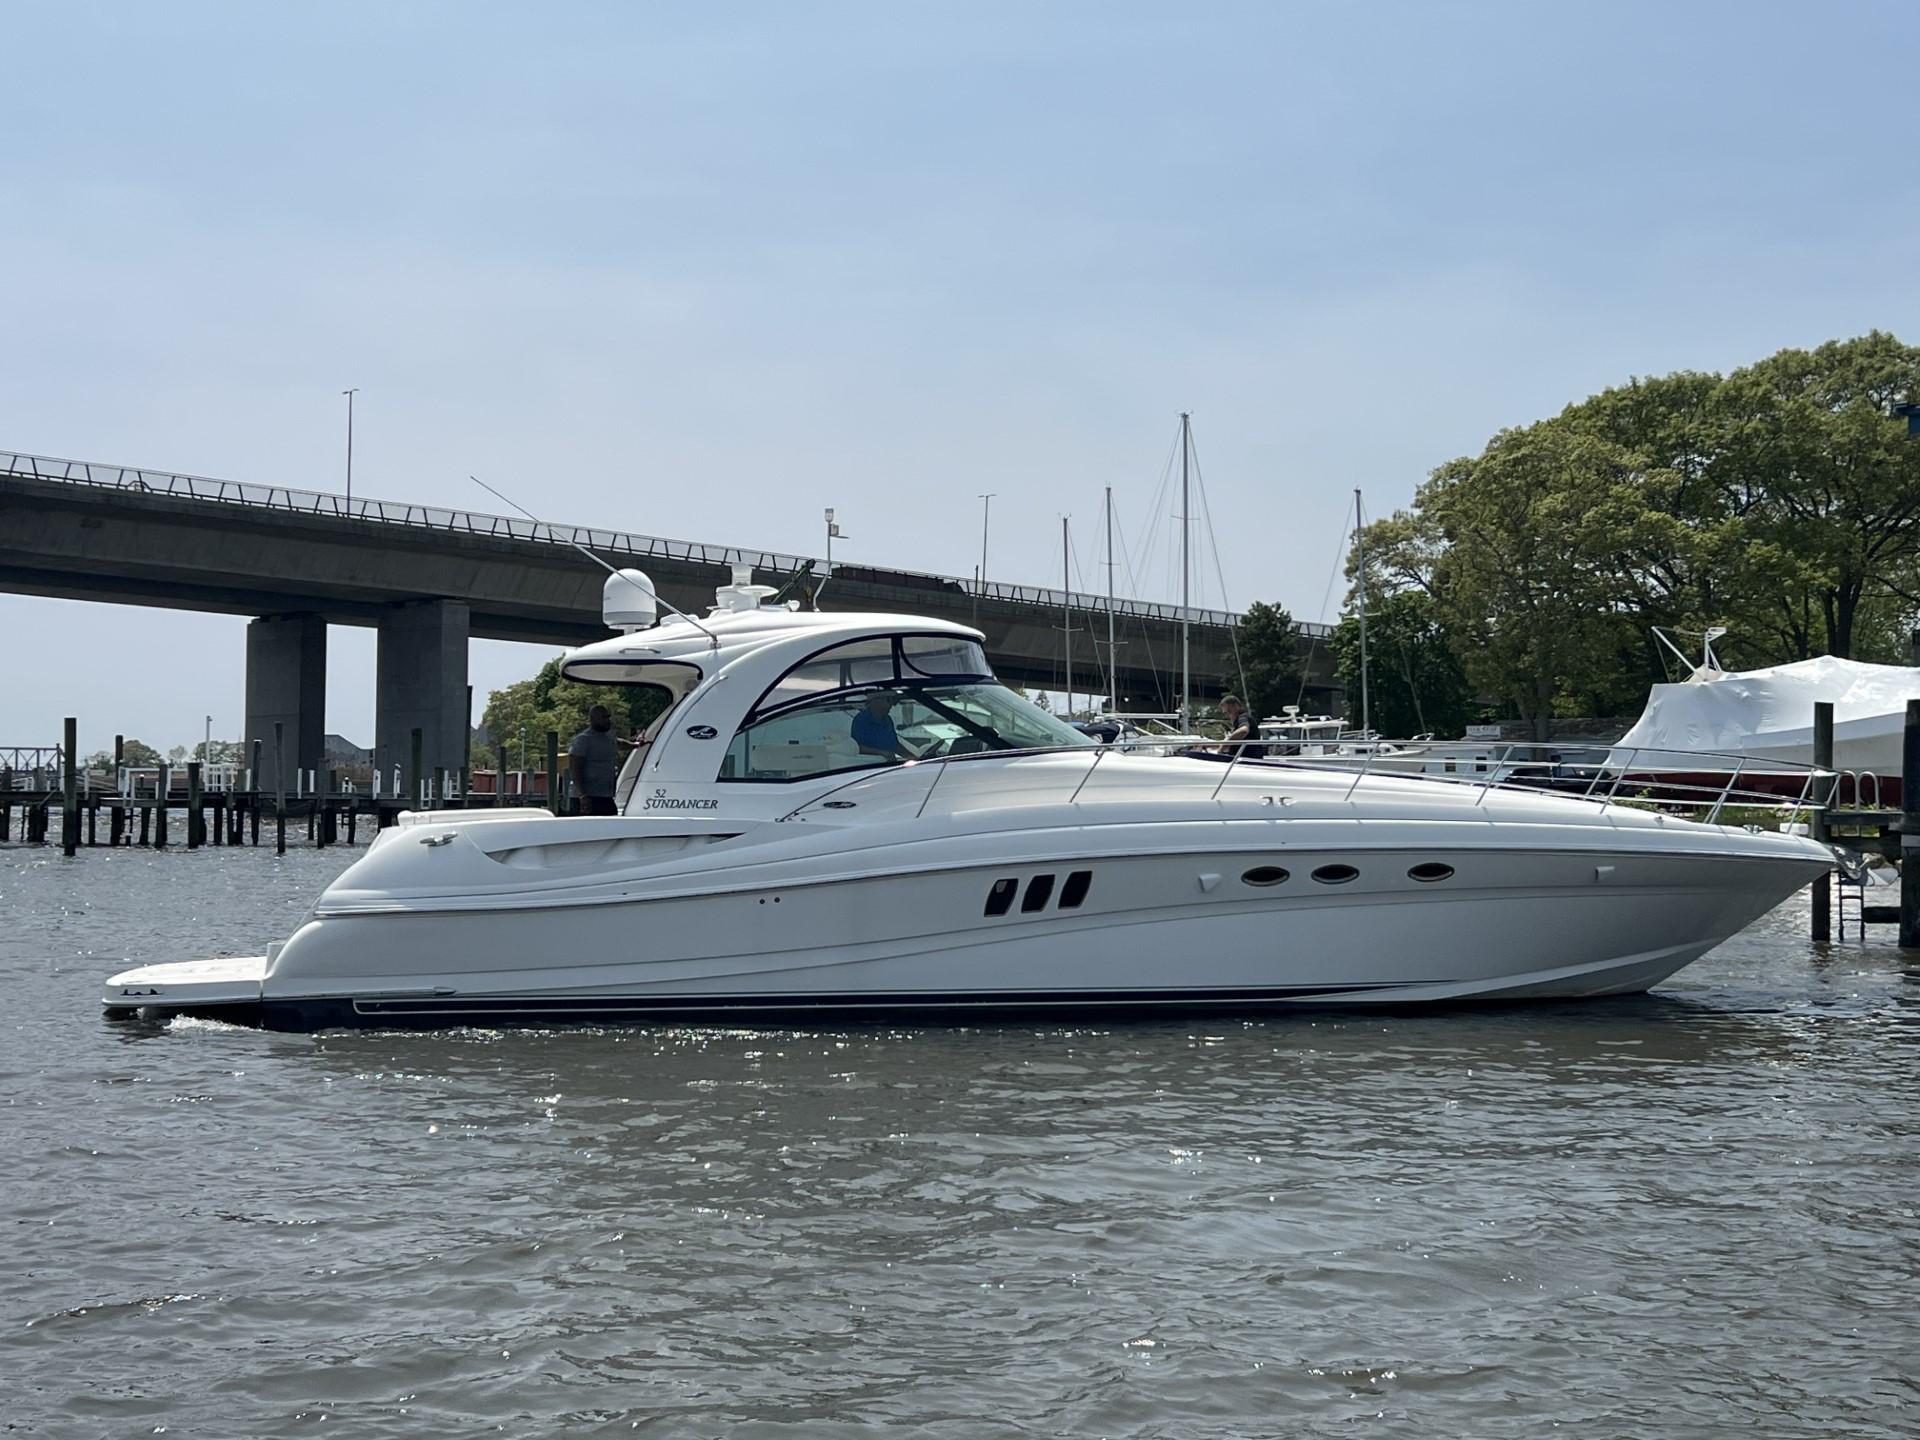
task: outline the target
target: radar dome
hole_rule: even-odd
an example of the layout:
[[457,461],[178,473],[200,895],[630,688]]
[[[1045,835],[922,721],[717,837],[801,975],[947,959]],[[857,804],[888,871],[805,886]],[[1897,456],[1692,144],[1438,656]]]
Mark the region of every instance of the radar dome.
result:
[[629,568],[608,575],[603,588],[603,621],[611,629],[625,633],[654,626],[658,619],[658,602],[654,585],[649,576],[641,570]]

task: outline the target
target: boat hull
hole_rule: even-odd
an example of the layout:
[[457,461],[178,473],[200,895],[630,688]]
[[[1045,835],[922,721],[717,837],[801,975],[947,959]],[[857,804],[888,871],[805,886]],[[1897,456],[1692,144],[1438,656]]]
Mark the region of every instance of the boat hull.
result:
[[[165,965],[114,977],[107,1003],[159,1013],[201,1013],[284,1029],[717,1020],[751,1024],[806,1020],[1225,1012],[1327,1005],[1420,1005],[1579,998],[1644,991],[1719,944],[1821,871],[1803,848],[1762,857],[1632,852],[1272,847],[1137,855],[1102,853],[800,883],[740,883],[658,898],[463,908],[459,903],[318,916],[251,971],[199,972],[208,992]],[[994,914],[996,888],[1011,884],[1004,914]],[[1091,878],[1072,905],[1075,872]]]

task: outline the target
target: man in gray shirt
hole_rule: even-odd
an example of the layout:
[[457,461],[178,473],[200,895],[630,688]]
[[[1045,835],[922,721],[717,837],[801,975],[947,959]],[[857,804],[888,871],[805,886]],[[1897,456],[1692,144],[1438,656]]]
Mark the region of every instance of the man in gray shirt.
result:
[[617,752],[610,713],[604,706],[594,705],[589,712],[589,728],[581,731],[571,740],[568,755],[577,814],[610,816],[618,813],[615,802],[617,770]]

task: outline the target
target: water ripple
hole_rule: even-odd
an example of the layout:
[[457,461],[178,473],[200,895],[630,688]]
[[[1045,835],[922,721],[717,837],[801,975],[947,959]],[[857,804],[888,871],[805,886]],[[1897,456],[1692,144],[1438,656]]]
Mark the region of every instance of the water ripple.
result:
[[70,866],[0,849],[0,972],[13,994],[0,1060],[8,1266],[0,1268],[0,1354],[9,1423],[27,1433],[300,1433],[322,1422],[358,1437],[439,1433],[830,1436],[883,1424],[917,1435],[1316,1436],[1354,1431],[1532,1437],[1558,1423],[1585,1435],[1894,1435],[1915,1402],[1910,1282],[1920,1258],[1919,978],[1887,948],[1808,946],[1804,910],[1784,909],[1655,996],[1611,1004],[1409,1017],[1317,1016],[1186,1025],[552,1031],[280,1036],[209,1024],[107,1027],[93,1014],[99,975],[118,962],[253,949],[296,917],[341,853],[93,854]]

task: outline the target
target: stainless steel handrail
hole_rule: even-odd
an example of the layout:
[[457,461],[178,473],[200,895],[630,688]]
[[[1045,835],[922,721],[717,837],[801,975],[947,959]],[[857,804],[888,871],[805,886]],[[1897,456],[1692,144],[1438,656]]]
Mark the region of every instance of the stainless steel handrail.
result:
[[[1603,762],[1583,793],[1544,790],[1595,805],[1602,811],[1620,803],[1707,812],[1704,823],[1717,823],[1727,804],[1739,799],[1791,814],[1830,807],[1831,796],[1815,802],[1813,785],[1822,777],[1837,778],[1837,772],[1787,761],[1766,761],[1767,773],[1803,776],[1797,796],[1738,788],[1751,757],[1690,752],[1666,752],[1637,747],[1621,753],[1616,746],[1612,754],[1625,754],[1629,763]],[[920,769],[932,770],[928,788],[914,813],[923,817],[949,765],[1055,754],[1076,755],[1092,749],[1089,766],[1077,778],[1063,803],[1076,805],[1108,754],[1119,751],[1167,756],[1164,741],[1130,740],[1092,747],[1073,745],[964,753],[865,768],[777,817],[776,823],[790,821],[851,788],[881,782]],[[1519,744],[1507,744],[1484,775],[1410,770],[1380,771],[1375,768],[1376,752],[1365,754],[1340,799],[1348,804],[1368,777],[1387,774],[1395,780],[1475,787],[1474,806],[1479,807],[1490,792],[1541,795],[1544,786],[1527,781],[1529,774],[1550,782],[1570,766],[1564,761],[1515,759]],[[1633,772],[1632,764],[1656,755],[1669,755],[1676,761],[1696,768],[1703,762],[1730,761],[1733,766],[1717,785],[1698,785],[1675,781],[1649,781],[1649,792],[1622,800],[1618,791]],[[1334,767],[1298,757],[1251,757],[1236,745],[1207,795],[1217,802],[1235,773],[1322,773]],[[1611,778],[1604,796],[1596,798],[1593,793],[1601,778]]]

